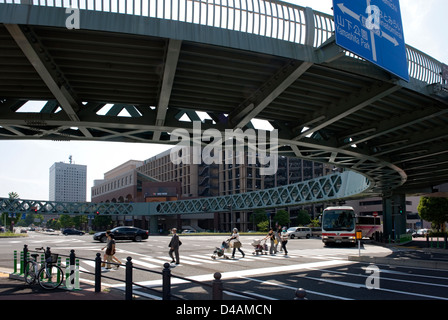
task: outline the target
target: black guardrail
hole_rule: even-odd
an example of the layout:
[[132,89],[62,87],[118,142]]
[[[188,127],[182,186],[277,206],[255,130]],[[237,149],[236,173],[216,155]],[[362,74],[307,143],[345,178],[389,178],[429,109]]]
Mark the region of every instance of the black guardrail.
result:
[[[224,294],[233,293],[248,299],[265,300],[262,296],[239,291],[228,288],[224,288],[224,284],[221,278],[222,276],[220,272],[215,272],[213,276],[214,280],[210,282],[204,282],[172,274],[170,264],[165,262],[162,271],[157,271],[134,266],[131,256],[127,257],[125,265],[102,260],[101,253],[97,253],[94,259],[80,257],[76,256],[75,250],[71,249],[69,255],[59,254],[60,257],[67,257],[67,263],[61,267],[65,267],[67,277],[71,280],[65,282],[72,288],[76,287],[75,281],[80,281],[73,276],[77,269],[79,260],[95,262],[94,272],[82,271],[83,273],[93,275],[94,277],[94,288],[95,292],[101,292],[102,278],[124,283],[125,289],[125,300],[132,300],[134,293],[134,286],[156,293],[164,300],[178,299],[179,300],[187,300],[172,293],[172,288],[171,281],[173,278],[185,281],[200,286],[211,289],[211,300],[222,300]],[[162,290],[142,285],[133,281],[134,270],[137,270],[160,275],[162,279]],[[124,278],[113,277],[102,274],[102,264],[106,264],[125,268],[125,274]],[[29,250],[27,245],[25,245],[21,257],[21,265],[26,266],[29,253],[34,251]],[[294,300],[305,300],[306,291],[300,288],[296,290]],[[51,253],[50,248],[47,246],[47,254]]]

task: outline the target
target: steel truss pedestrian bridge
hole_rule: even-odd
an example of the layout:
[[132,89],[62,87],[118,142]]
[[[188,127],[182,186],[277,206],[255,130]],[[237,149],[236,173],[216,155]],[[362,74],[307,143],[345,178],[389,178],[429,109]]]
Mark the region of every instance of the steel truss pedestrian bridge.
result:
[[93,215],[97,214],[106,215],[163,215],[214,212],[228,212],[230,208],[241,211],[246,210],[254,210],[260,208],[273,208],[327,201],[334,201],[352,196],[358,195],[369,188],[369,181],[363,176],[354,172],[346,172],[329,175],[307,181],[280,187],[234,195],[164,202],[134,203],[93,203],[71,202],[58,202],[0,198],[0,211],[12,213],[31,212],[42,214],[82,214]]
[[[1,208],[6,211],[38,209],[51,211],[116,213],[137,215],[137,206],[149,205],[149,214],[219,211],[230,205],[236,210],[299,204],[352,197],[355,193],[387,196],[396,193],[429,192],[431,188],[448,180],[448,89],[443,64],[409,45],[406,49],[411,81],[405,82],[335,45],[332,16],[280,1],[268,0],[91,0],[0,0],[0,139],[91,140],[172,144],[169,133],[181,127],[192,134],[193,121],[201,121],[201,130],[252,129],[254,118],[267,120],[280,136],[278,154],[327,163],[353,171],[332,175],[294,185],[237,195],[155,204],[70,204],[1,199]],[[28,101],[44,101],[39,112],[22,112],[22,108]],[[201,120],[197,112],[205,112],[211,120]]]

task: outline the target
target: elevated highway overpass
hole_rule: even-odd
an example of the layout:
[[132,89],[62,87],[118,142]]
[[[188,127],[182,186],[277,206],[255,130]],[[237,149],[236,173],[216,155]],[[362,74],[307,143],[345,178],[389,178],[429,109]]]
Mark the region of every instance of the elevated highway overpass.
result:
[[[391,216],[395,204],[403,202],[402,194],[431,192],[432,188],[448,181],[448,95],[447,82],[442,73],[444,64],[414,48],[406,47],[410,81],[406,82],[335,45],[333,16],[279,1],[245,0],[226,1],[212,0],[156,0],[148,5],[139,0],[63,1],[0,0],[0,139],[87,140],[172,144],[170,133],[178,127],[192,132],[192,121],[200,121],[197,112],[206,112],[211,119],[200,122],[202,130],[250,129],[254,118],[267,120],[279,135],[279,154],[328,163],[360,173],[369,181],[362,194],[381,195],[390,200],[385,202]],[[19,112],[28,101],[45,101],[38,113]],[[104,115],[100,110],[112,106]],[[66,9],[71,5],[81,10]]]

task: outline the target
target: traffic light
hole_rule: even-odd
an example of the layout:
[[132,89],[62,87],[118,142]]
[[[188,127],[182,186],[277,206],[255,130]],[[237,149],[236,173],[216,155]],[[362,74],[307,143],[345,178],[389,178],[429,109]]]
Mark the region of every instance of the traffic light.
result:
[[403,214],[404,212],[403,207],[401,206],[399,206],[398,210],[399,208],[399,214]]

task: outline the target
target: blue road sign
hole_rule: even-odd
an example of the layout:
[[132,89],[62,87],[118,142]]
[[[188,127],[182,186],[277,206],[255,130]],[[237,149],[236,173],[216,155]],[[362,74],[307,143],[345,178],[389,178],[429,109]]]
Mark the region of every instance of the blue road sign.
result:
[[336,44],[371,62],[405,80],[409,82],[409,77],[402,23],[399,2],[399,0],[333,0]]

